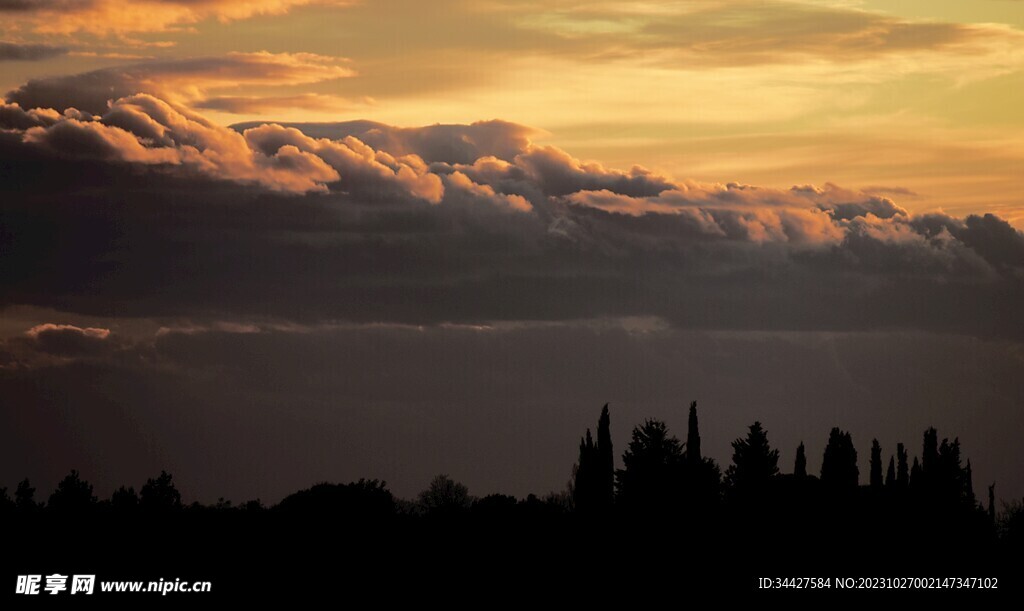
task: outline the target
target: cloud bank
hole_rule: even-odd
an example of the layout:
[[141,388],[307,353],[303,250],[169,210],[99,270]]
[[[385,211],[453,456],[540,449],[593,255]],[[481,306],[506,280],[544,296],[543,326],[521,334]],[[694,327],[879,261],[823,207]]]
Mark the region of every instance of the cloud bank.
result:
[[829,184],[780,190],[740,184],[707,184],[677,180],[643,169],[615,170],[530,141],[528,128],[500,121],[403,129],[364,122],[309,126],[268,124],[222,128],[183,106],[143,93],[114,100],[102,114],[8,103],[1,108],[0,156],[9,170],[3,209],[4,301],[95,314],[119,311],[132,316],[183,316],[244,321],[254,318],[309,322],[340,321],[426,324],[651,316],[683,329],[844,330],[907,328],[1024,339],[1024,327],[1011,306],[1024,298],[1024,236],[997,216],[911,215],[891,199]]

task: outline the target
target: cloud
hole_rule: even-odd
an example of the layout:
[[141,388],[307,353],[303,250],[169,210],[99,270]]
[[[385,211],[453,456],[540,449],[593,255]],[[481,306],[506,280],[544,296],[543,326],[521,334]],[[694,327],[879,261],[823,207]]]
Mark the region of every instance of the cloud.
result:
[[889,199],[841,188],[828,182],[822,189],[811,186],[794,187],[785,191],[738,184],[714,185],[685,182],[662,191],[655,196],[635,197],[606,190],[580,190],[568,196],[567,201],[574,205],[590,207],[617,214],[633,216],[656,215],[674,215],[685,219],[698,234],[758,242],[775,241],[811,244],[838,244],[844,239],[850,228],[849,221],[865,218],[895,220],[886,226],[903,227],[898,222],[909,214]]
[[[527,177],[541,186],[545,193],[553,195],[564,195],[587,190],[610,190],[620,194],[637,196],[654,195],[672,188],[672,184],[664,177],[658,176],[638,166],[627,172],[606,169],[596,162],[582,162],[572,157],[566,152],[551,146],[532,147],[519,155],[513,160],[513,166],[521,171]],[[466,169],[472,172],[478,171],[475,167]]]
[[[528,149],[532,137],[542,134],[541,130],[500,120],[474,122],[468,125],[435,125],[420,127],[398,127],[370,121],[352,121],[332,123],[281,123],[285,127],[294,128],[311,137],[338,140],[351,136],[377,149],[385,150],[395,155],[416,155],[428,163],[441,162],[452,164],[471,164],[483,157],[494,157],[504,160],[510,160]],[[240,131],[256,126],[260,123],[242,123],[232,126]]]
[[217,127],[151,96],[141,94],[116,101],[105,114],[96,120],[64,118],[49,126],[28,128],[24,134],[24,141],[64,157],[119,161],[138,164],[176,166],[224,179],[259,184],[274,190],[297,192],[326,190],[325,184],[339,179],[338,173],[320,158],[290,146],[284,146],[269,155],[258,154],[250,148],[244,137],[230,130]]
[[664,4],[661,10],[648,10],[650,5],[565,6],[560,10],[523,12],[516,22],[524,29],[551,33],[582,58],[597,61],[639,60],[674,68],[701,70],[774,64],[851,63],[902,57],[905,65],[909,57],[944,71],[980,55],[988,55],[1000,66],[1021,61],[1021,54],[1011,52],[1024,36],[1020,31],[996,24],[976,24],[906,19],[846,6],[826,6],[779,1],[773,2],[719,2]]
[[271,53],[262,51],[250,53],[232,53],[219,57],[161,60],[96,70],[80,74],[34,79],[7,94],[7,100],[28,108],[76,108],[98,114],[104,111],[110,101],[140,93],[148,93],[171,101],[190,104],[203,101],[211,90],[220,90],[252,85],[285,86],[307,84],[352,76],[354,72],[346,59],[306,53]]
[[44,323],[34,326],[26,331],[21,339],[31,349],[50,356],[72,358],[84,356],[95,356],[106,352],[111,346],[111,331],[105,328],[81,327],[65,324]]
[[263,15],[282,15],[297,7],[308,5],[344,5],[352,3],[345,0],[0,0],[0,14],[6,13],[6,17],[16,24],[25,24],[36,32],[46,34],[71,34],[79,32],[98,35],[170,31],[211,19],[227,22]]
[[436,175],[429,173],[425,163],[416,156],[396,157],[384,151],[376,151],[352,136],[339,141],[311,138],[292,128],[286,128],[276,125],[263,125],[245,130],[244,135],[247,142],[265,155],[270,155],[285,148],[292,147],[322,159],[348,178],[347,187],[359,192],[368,189],[379,192],[384,185],[397,189],[392,195],[406,193],[436,203],[440,201],[444,191],[440,180]]
[[0,61],[38,61],[67,54],[69,50],[65,47],[45,44],[15,43],[15,42],[0,41]]
[[[1024,327],[1011,304],[1024,297],[1024,236],[997,216],[912,215],[888,198],[830,184],[783,189],[677,180],[639,168],[619,171],[529,142],[528,129],[503,122],[404,129],[352,122],[302,131],[279,124],[219,127],[187,108],[144,94],[117,100],[99,117],[3,107],[9,131],[0,133],[0,157],[8,171],[3,196],[0,273],[6,304],[22,304],[96,315],[109,311],[137,317],[188,317],[199,327],[226,318],[245,324],[254,316],[284,324],[316,324],[328,321],[430,325],[616,317],[656,317],[676,328],[840,331],[903,328],[1024,339]],[[351,134],[377,139],[377,148]],[[434,154],[431,162],[410,151]]]
[[66,335],[67,334],[101,340],[107,339],[110,335],[110,329],[96,328],[91,327],[81,328],[71,325],[48,323],[37,325],[26,331],[26,336],[37,340],[42,337]]
[[525,198],[519,195],[505,195],[497,194],[493,188],[487,185],[479,185],[460,172],[456,171],[446,176],[445,182],[449,188],[463,193],[470,198],[478,199],[501,206],[506,206],[510,209],[525,212],[531,211],[533,207]]
[[53,125],[61,119],[61,114],[52,109],[42,109],[38,108],[27,110],[22,109],[17,103],[0,103],[0,129],[26,130],[32,127]]

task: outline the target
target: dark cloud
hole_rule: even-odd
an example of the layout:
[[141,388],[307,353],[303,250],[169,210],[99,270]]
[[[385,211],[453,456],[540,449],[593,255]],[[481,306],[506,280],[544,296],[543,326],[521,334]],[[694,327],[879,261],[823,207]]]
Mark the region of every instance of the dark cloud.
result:
[[36,109],[24,110],[18,104],[0,103],[0,129],[15,130],[26,130],[33,127],[41,127],[53,125],[61,119],[61,115],[52,109]]
[[[43,113],[34,119],[14,105],[6,109],[29,129],[0,136],[0,154],[6,174],[1,238],[5,302],[94,314],[238,319],[263,318],[315,323],[332,320],[426,324],[635,316],[656,316],[679,328],[767,330],[867,330],[906,328],[1022,339],[1024,328],[1013,308],[1024,295],[1024,237],[997,216],[911,216],[890,199],[829,185],[778,190],[738,184],[717,185],[671,180],[639,168],[624,172],[577,160],[559,149],[531,145],[518,125],[495,123],[404,130],[348,123],[310,135],[281,125],[248,126],[241,132],[217,126],[188,110],[146,95],[119,100],[96,119]],[[441,145],[455,133],[465,146],[457,155],[495,153],[502,133],[510,139],[503,159],[488,154],[468,163],[423,160],[415,151],[454,156]],[[396,151],[369,146],[350,132],[375,135]]]
[[19,43],[0,41],[0,61],[35,61],[47,59],[67,54],[69,50],[65,47],[43,44],[37,44]]
[[37,325],[28,330],[25,335],[28,341],[32,343],[35,348],[45,353],[60,356],[79,356],[89,354],[95,354],[104,350],[109,345],[110,329],[88,327],[84,328],[68,325],[47,323],[41,325]]
[[[374,148],[384,150],[394,155],[417,155],[428,163],[441,162],[452,164],[472,164],[481,157],[495,157],[509,162],[517,155],[527,150],[530,138],[540,132],[528,127],[498,120],[477,122],[469,125],[436,125],[413,128],[396,127],[370,121],[352,121],[333,123],[281,123],[285,127],[295,128],[310,137],[337,140],[354,137]],[[241,131],[262,125],[257,122],[235,124],[232,128]]]

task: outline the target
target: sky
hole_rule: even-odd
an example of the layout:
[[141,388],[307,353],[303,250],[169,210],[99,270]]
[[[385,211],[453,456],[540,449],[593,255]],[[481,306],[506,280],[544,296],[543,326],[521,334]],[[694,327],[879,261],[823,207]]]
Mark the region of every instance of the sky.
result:
[[1019,193],[1024,138],[1024,1],[581,2],[577,1],[0,0],[0,487],[29,476],[45,491],[75,467],[104,494],[168,469],[190,499],[276,499],[318,481],[384,478],[400,496],[412,496],[437,473],[448,473],[478,494],[558,491],[566,487],[579,438],[608,401],[619,452],[634,425],[657,416],[682,436],[688,402],[698,400],[707,453],[728,465],[731,442],[755,419],[764,423],[788,471],[798,442],[806,443],[812,468],[833,425],[852,431],[865,481],[868,446],[877,436],[887,457],[901,441],[918,454],[924,428],[960,438],[981,498],[992,480],[1005,500],[1023,497],[1024,359],[1024,204]]

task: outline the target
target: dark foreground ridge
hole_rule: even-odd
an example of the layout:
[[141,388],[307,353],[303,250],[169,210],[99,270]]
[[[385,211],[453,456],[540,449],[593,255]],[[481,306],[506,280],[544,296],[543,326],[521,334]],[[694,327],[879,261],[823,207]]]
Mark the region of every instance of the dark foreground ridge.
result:
[[[96,574],[98,579],[210,581],[210,593],[170,593],[179,604],[186,598],[345,597],[355,590],[382,601],[484,593],[504,599],[577,601],[707,593],[768,595],[761,578],[829,579],[829,587],[815,595],[844,595],[838,580],[853,577],[858,585],[886,586],[872,578],[996,579],[1000,596],[1020,590],[1024,544],[1024,511],[1020,502],[996,507],[994,484],[982,502],[975,498],[971,463],[962,461],[958,439],[939,439],[936,429],[925,430],[921,455],[911,458],[902,443],[886,462],[877,440],[871,446],[866,486],[862,484],[852,436],[836,428],[831,431],[818,476],[812,475],[801,443],[792,473],[781,473],[766,431],[756,422],[733,444],[732,462],[725,471],[701,453],[697,411],[693,403],[685,443],[671,435],[663,422],[651,419],[636,427],[616,471],[607,405],[601,412],[595,438],[586,430],[567,491],[523,499],[497,494],[475,499],[464,486],[441,474],[413,501],[396,499],[381,480],[366,480],[345,484],[320,483],[267,508],[258,499],[238,505],[222,500],[214,505],[184,504],[168,472],[148,480],[138,492],[124,486],[100,502],[74,469],[42,504],[28,479],[20,482],[12,495],[0,488],[7,596],[14,596],[17,575]],[[104,597],[154,598],[154,593],[96,593]],[[21,605],[43,600],[46,595],[17,597]],[[971,590],[969,596],[990,596],[994,591]]]

